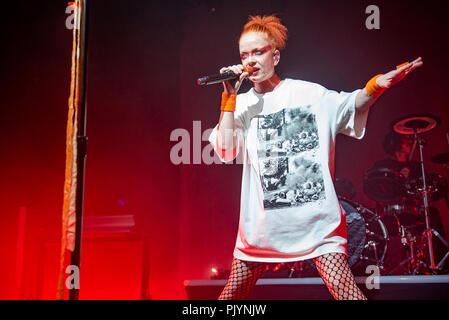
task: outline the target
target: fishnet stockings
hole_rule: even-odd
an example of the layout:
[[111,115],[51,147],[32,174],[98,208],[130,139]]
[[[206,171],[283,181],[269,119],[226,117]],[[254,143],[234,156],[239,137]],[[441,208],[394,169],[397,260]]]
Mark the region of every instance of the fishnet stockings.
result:
[[366,298],[362,291],[358,288],[354,277],[347,261],[345,254],[339,253],[329,253],[313,259],[319,274],[323,280],[333,297],[337,300],[366,300]]
[[221,294],[218,299],[221,300],[239,300],[244,299],[247,297],[265,268],[266,263],[244,261],[234,258],[233,257],[231,272],[227,282]]
[[[350,269],[345,255],[341,253],[329,253],[313,259],[314,262],[320,275],[333,297],[338,300],[367,300],[362,291],[358,288],[351,270]],[[238,300],[245,299],[253,288],[255,284],[266,267],[266,263],[245,261],[233,258],[230,276],[225,286],[218,299],[221,300]]]

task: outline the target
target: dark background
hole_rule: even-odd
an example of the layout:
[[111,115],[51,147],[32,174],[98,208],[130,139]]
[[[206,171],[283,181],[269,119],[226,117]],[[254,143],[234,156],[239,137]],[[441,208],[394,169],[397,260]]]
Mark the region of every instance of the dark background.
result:
[[[363,175],[375,161],[384,158],[381,142],[393,121],[409,114],[429,112],[442,120],[438,128],[424,135],[428,143],[424,151],[428,171],[447,175],[442,166],[429,162],[430,156],[447,151],[449,69],[446,64],[449,51],[446,14],[440,1],[223,1],[112,1],[90,0],[87,105],[88,149],[85,190],[85,216],[134,214],[139,230],[144,230],[150,240],[150,293],[154,299],[185,299],[183,281],[189,279],[209,279],[211,267],[229,269],[238,222],[241,165],[172,164],[169,151],[178,142],[169,140],[172,130],[183,128],[193,135],[193,121],[201,121],[202,133],[218,122],[221,86],[198,87],[194,81],[198,76],[217,72],[221,66],[239,63],[238,38],[248,15],[276,13],[289,29],[290,38],[277,69],[279,76],[313,81],[333,90],[351,91],[362,87],[375,74],[388,72],[400,63],[423,56],[424,66],[411,74],[404,81],[385,93],[371,110],[365,138],[359,142],[339,135],[336,154],[336,175],[353,181],[357,191],[356,200],[369,208],[375,204],[362,193]],[[0,85],[1,120],[0,213],[0,298],[55,298],[61,225],[65,156],[65,139],[70,81],[72,31],[65,27],[67,1],[17,1],[2,14],[1,31],[2,39]],[[142,260],[139,241],[87,241],[83,242],[81,298],[140,298],[139,265]],[[21,293],[15,296],[18,214],[20,206],[26,206],[25,263]],[[365,7],[375,3],[380,9],[380,30],[367,30]],[[449,213],[443,200],[433,203],[440,211],[446,230],[449,235]],[[242,90],[250,89],[247,83]]]

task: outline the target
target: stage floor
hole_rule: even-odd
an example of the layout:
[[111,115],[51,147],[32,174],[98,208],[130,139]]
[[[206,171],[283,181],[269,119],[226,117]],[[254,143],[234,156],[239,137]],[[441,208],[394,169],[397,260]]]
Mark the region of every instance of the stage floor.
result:
[[[376,279],[368,277],[356,277],[356,281],[369,300],[449,300],[449,275],[429,275],[427,276],[381,276]],[[247,300],[328,300],[332,298],[321,278],[279,278],[273,279],[266,278],[258,280],[254,289]],[[183,282],[189,299],[194,300],[216,300],[225,284],[226,280],[187,280]]]

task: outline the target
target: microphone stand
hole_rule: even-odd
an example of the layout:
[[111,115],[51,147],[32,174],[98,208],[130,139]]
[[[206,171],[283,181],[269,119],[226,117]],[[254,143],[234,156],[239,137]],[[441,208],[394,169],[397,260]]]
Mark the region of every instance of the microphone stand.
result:
[[[85,170],[87,150],[86,121],[87,105],[86,101],[87,83],[87,57],[88,13],[88,4],[89,0],[82,0],[80,3],[81,10],[80,23],[80,79],[79,90],[80,94],[79,101],[79,115],[77,143],[78,143],[77,158],[77,178],[75,208],[76,216],[75,239],[75,243],[74,250],[71,254],[71,265],[76,265],[80,270],[81,260],[82,225],[84,206],[84,192]],[[75,288],[71,288],[69,291],[69,300],[79,300],[79,289]]]

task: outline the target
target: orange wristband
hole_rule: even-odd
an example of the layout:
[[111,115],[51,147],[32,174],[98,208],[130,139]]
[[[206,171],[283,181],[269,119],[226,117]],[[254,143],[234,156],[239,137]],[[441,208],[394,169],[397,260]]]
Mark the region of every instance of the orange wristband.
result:
[[[380,96],[386,89],[379,86],[376,81],[377,78],[383,74],[379,74],[370,79],[366,85],[366,87],[365,87],[368,94],[376,98]],[[395,67],[398,69],[404,66],[409,64],[409,62],[405,62]]]
[[221,107],[221,111],[234,112],[236,108],[236,94],[229,94],[225,92],[223,92],[222,95]]
[[409,62],[404,62],[406,63],[403,63],[397,66],[396,68],[398,69],[404,66],[409,64]]
[[379,74],[370,79],[366,85],[365,89],[369,95],[377,98],[378,97],[387,89],[380,87],[375,80],[383,74]]

